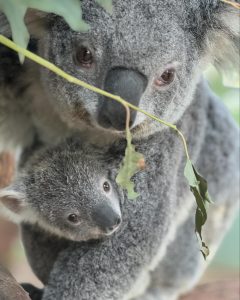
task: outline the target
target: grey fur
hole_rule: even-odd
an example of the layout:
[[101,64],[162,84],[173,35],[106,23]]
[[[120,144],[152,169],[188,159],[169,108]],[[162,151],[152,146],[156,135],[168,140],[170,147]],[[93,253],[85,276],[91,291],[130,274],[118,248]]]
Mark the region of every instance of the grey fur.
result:
[[[121,219],[121,212],[120,207],[122,198],[122,194],[117,187],[115,182],[115,178],[111,178],[108,166],[108,158],[103,156],[97,148],[90,145],[82,145],[81,140],[77,139],[72,143],[66,143],[60,146],[53,146],[49,148],[44,147],[34,150],[32,156],[28,154],[27,161],[23,163],[13,183],[8,187],[0,191],[0,201],[11,215],[23,222],[38,224],[49,232],[75,241],[100,238],[112,234],[120,224],[115,223]],[[68,219],[70,214],[75,214],[78,218],[77,223],[71,223]],[[110,191],[104,191],[103,184],[106,182],[110,185]]]
[[[64,244],[51,239],[39,229],[27,226],[23,226],[23,239],[28,256],[35,272],[45,284],[43,300],[64,299],[76,300],[80,299],[117,300],[129,299],[154,300],[177,299],[179,295],[189,290],[196,284],[207,265],[201,256],[198,243],[194,231],[194,199],[183,176],[185,157],[181,142],[173,131],[166,129],[136,143],[138,150],[145,155],[147,168],[135,176],[136,189],[140,194],[139,198],[135,201],[126,200],[122,208],[123,220],[122,227],[109,238],[97,243],[72,243]],[[202,83],[198,85],[193,102],[187,110],[178,125],[185,133],[189,144],[191,156],[196,166],[209,181],[209,190],[215,202],[209,214],[209,220],[205,230],[205,238],[210,247],[212,257],[229,225],[237,207],[239,171],[238,167],[239,159],[239,143],[235,141],[239,131],[226,110],[211,93],[206,85]],[[124,153],[124,145],[117,143],[106,151],[112,165],[111,169],[114,174],[117,170],[119,159]],[[48,263],[39,259],[39,252],[50,259]],[[48,255],[52,248],[56,250],[54,256]]]
[[[103,87],[106,76],[113,67],[123,67],[135,70],[145,75],[149,83],[139,102],[139,107],[171,122],[177,122],[186,135],[190,148],[190,155],[210,184],[210,191],[216,203],[211,214],[207,240],[213,253],[229,224],[239,192],[236,188],[238,181],[239,144],[235,137],[240,133],[228,114],[203,83],[200,68],[211,61],[218,65],[226,57],[234,60],[237,56],[238,17],[234,9],[218,0],[169,0],[132,0],[114,1],[114,13],[111,17],[93,1],[82,0],[85,20],[91,25],[91,30],[85,34],[72,32],[62,19],[54,16],[48,18],[47,34],[39,38],[37,52],[75,76],[99,87]],[[181,246],[183,229],[177,230],[181,224],[190,222],[194,200],[182,176],[185,159],[181,143],[175,133],[138,113],[132,131],[139,149],[146,157],[148,168],[135,176],[137,190],[141,195],[136,202],[125,201],[123,208],[123,225],[111,238],[98,243],[71,243],[62,245],[54,240],[50,243],[48,234],[40,231],[36,237],[34,227],[24,227],[23,234],[26,248],[34,269],[46,285],[43,300],[63,299],[119,300],[142,297],[149,280],[149,289],[143,299],[173,299],[196,283],[204,268],[196,251],[197,246],[193,231],[191,238],[185,236],[189,244],[176,256],[173,248]],[[88,138],[98,144],[105,144],[118,139],[121,133],[100,127],[97,121],[101,97],[94,93],[70,84],[53,74],[28,62],[19,69],[25,74],[14,78],[15,82],[24,76],[30,80],[30,85],[22,96],[15,97],[16,89],[20,86],[1,82],[0,136],[4,138],[1,147],[8,148],[7,142],[14,146],[30,144],[35,131],[45,144],[55,144],[76,130],[83,131]],[[76,48],[83,40],[96,52],[94,68],[86,70],[74,64],[73,58]],[[154,82],[169,65],[177,69],[176,79],[172,84],[161,89],[155,89]],[[117,144],[117,153],[108,153],[112,159],[112,170],[116,172],[120,148]],[[46,253],[50,260],[42,265],[38,253]],[[180,260],[187,252],[190,264],[181,265]],[[157,277],[160,291],[150,284],[152,274],[154,285]],[[163,271],[172,276],[167,283]],[[55,264],[53,255],[47,254],[53,250],[56,256]],[[177,264],[180,272],[173,272]],[[10,85],[10,96],[5,95]],[[15,130],[20,131],[16,137]],[[15,138],[20,136],[20,142]],[[139,281],[139,286],[133,286]]]

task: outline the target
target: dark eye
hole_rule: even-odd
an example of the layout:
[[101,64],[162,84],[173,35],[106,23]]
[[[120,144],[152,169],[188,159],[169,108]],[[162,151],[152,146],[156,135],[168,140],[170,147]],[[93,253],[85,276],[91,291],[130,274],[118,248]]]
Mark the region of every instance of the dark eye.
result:
[[93,62],[93,55],[90,49],[85,46],[82,46],[77,50],[76,55],[76,62],[81,66],[86,68],[90,68]]
[[109,192],[110,190],[110,185],[106,180],[103,184],[103,189],[105,192]]
[[174,81],[175,75],[175,69],[168,69],[166,70],[165,70],[159,78],[155,80],[155,84],[156,86],[161,87],[169,84]]
[[75,214],[70,214],[68,217],[68,221],[74,224],[78,224],[79,222],[79,216]]

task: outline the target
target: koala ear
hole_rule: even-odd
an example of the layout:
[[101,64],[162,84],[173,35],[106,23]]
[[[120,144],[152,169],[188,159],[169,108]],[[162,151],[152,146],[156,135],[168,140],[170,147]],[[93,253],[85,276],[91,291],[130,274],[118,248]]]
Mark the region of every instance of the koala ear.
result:
[[222,70],[227,71],[227,69],[234,69],[239,71],[239,39],[240,35],[239,14],[239,9],[230,5],[219,0],[217,3],[216,8],[213,10],[212,15],[207,32],[206,43],[206,50],[210,55],[213,63],[218,69]]
[[24,210],[25,204],[25,195],[21,192],[17,191],[17,190],[14,186],[10,186],[6,188],[1,190],[0,191],[0,211],[7,217],[12,221],[18,223],[21,221],[21,216]]
[[28,9],[26,13],[25,20],[26,24],[31,35],[36,38],[41,38],[47,31],[51,23],[53,18],[51,14],[33,9]]

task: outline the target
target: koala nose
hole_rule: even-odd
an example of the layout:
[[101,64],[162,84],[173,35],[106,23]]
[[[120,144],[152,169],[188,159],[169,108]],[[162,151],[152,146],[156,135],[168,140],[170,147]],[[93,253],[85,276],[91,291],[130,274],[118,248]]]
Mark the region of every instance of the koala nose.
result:
[[107,234],[111,234],[112,233],[120,226],[121,222],[122,221],[121,216],[118,212],[114,211],[112,207],[106,204],[105,204],[97,206],[93,214],[93,219],[96,225]]
[[[111,93],[119,96],[136,106],[139,106],[140,99],[145,90],[147,86],[148,80],[144,75],[137,71],[121,67],[115,67],[109,71],[106,77],[105,82],[104,89]],[[100,100],[99,112],[98,117],[98,121],[101,126],[107,128],[112,127],[119,131],[125,130],[126,118],[126,111],[124,107],[119,103],[103,96]],[[135,120],[136,116],[136,111],[130,110],[130,126],[132,126]]]

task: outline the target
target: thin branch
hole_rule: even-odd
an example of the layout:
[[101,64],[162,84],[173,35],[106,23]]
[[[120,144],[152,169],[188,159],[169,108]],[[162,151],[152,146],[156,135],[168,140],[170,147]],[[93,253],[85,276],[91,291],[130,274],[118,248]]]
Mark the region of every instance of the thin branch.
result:
[[240,9],[240,4],[229,0],[220,0],[223,2],[232,6],[237,9]]

